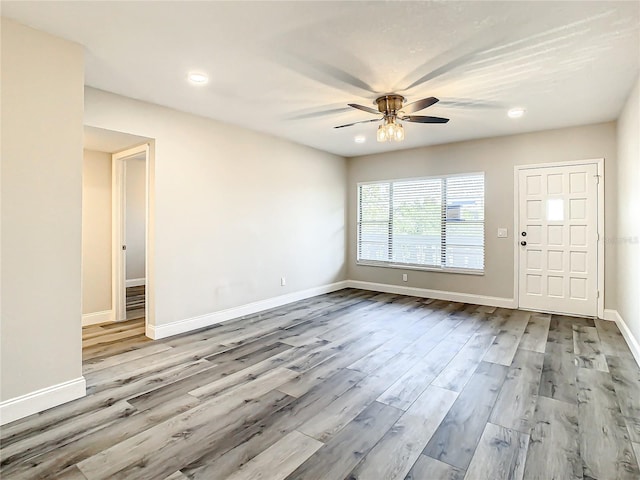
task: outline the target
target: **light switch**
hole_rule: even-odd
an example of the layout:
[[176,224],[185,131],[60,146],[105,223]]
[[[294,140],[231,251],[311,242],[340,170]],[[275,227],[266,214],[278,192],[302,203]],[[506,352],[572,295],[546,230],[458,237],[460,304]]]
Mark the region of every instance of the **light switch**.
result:
[[508,229],[506,228],[498,228],[498,232],[497,234],[498,238],[507,238],[508,236]]

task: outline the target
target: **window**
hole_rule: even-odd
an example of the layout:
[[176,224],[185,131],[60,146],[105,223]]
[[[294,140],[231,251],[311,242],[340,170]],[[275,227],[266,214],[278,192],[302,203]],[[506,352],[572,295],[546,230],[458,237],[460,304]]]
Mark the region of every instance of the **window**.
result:
[[361,264],[393,266],[406,266],[429,269],[482,272],[484,268],[484,173],[367,183],[358,184],[357,262]]

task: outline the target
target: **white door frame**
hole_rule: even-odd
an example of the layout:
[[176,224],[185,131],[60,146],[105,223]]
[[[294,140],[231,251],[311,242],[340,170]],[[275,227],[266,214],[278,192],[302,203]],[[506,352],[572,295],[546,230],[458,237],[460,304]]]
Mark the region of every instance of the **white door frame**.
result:
[[514,167],[514,247],[514,305],[519,309],[519,290],[520,266],[519,257],[521,250],[517,245],[519,241],[519,204],[520,200],[519,183],[519,175],[520,171],[528,169],[585,165],[590,165],[595,164],[597,167],[598,183],[597,190],[597,270],[597,312],[598,318],[604,318],[605,275],[604,268],[604,232],[605,192],[604,188],[605,184],[604,173],[604,158],[592,159],[572,161],[518,165]]
[[[145,159],[145,201],[145,276],[147,285],[150,281],[149,274],[149,157],[149,144],[143,144],[126,150],[112,154],[112,296],[115,321],[126,321],[126,300],[125,255],[122,248],[126,243],[126,217],[125,213],[126,197],[126,184],[125,161],[129,158],[144,153]],[[149,302],[145,300],[145,325],[148,321]]]

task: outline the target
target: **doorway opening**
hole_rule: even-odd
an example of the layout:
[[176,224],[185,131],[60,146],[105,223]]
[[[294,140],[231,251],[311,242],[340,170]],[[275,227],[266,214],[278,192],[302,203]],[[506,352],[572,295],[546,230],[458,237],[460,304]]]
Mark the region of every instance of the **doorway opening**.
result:
[[[152,300],[153,296],[153,266],[149,261],[150,244],[154,241],[150,235],[151,183],[153,168],[153,139],[95,127],[85,126],[84,130],[82,266],[83,314],[82,319],[83,361],[92,363],[96,358],[108,357],[137,347],[151,340],[146,335],[154,321]],[[128,246],[128,255],[123,254],[122,245]]]

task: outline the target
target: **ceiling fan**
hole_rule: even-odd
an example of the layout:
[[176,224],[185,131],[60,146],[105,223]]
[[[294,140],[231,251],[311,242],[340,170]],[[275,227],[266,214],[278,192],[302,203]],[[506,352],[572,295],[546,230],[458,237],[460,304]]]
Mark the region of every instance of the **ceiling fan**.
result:
[[440,101],[434,97],[425,98],[403,106],[405,99],[403,96],[396,94],[389,94],[377,98],[374,103],[377,105],[378,110],[368,107],[356,104],[348,104],[350,107],[377,115],[382,114],[382,117],[374,119],[361,121],[334,127],[335,128],[343,128],[358,124],[383,121],[383,124],[379,126],[376,137],[378,142],[391,141],[401,141],[405,139],[404,129],[400,121],[419,123],[447,123],[449,119],[440,117],[413,115],[409,115],[424,109]]

